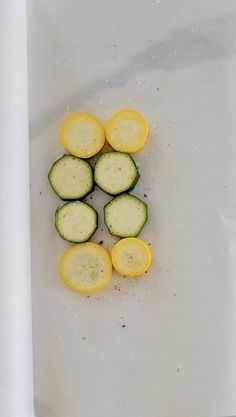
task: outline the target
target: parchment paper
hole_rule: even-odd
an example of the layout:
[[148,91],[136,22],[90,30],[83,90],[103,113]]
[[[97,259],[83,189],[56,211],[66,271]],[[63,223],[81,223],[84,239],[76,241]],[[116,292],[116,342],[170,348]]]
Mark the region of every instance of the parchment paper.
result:
[[0,187],[1,191],[0,214],[1,235],[0,244],[0,416],[5,417],[33,417],[32,343],[31,314],[30,244],[29,183],[29,148],[28,125],[28,97],[26,15],[26,3],[22,0],[1,1],[0,10],[0,52],[1,56],[0,73],[0,116],[1,136],[0,165]]

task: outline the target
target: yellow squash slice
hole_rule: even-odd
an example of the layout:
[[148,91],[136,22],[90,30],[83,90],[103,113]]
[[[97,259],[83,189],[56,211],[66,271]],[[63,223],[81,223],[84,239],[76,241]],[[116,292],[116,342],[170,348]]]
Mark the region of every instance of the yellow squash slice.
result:
[[148,125],[147,121],[140,113],[135,110],[129,109],[125,109],[117,112],[111,117],[107,123],[106,130],[106,137],[109,143],[116,151],[125,152],[131,153],[139,151],[144,145],[146,141],[149,132]]
[[88,293],[95,292],[103,288],[110,281],[112,274],[112,265],[110,256],[106,249],[95,243],[91,242],[87,242],[85,243],[77,244],[68,249],[61,258],[59,266],[59,273],[66,285],[73,290],[82,293]]
[[127,276],[138,276],[142,275],[147,271],[151,264],[152,260],[152,255],[151,251],[149,247],[143,240],[136,238],[126,238],[121,240],[113,247],[111,255],[112,259],[112,263],[116,271],[122,275]]
[[64,119],[61,127],[60,134],[62,143],[66,150],[70,152],[73,155],[82,158],[89,158],[95,155],[100,151],[103,146],[105,142],[105,133],[103,127],[101,123],[97,117],[91,114],[84,112],[78,112],[71,115]]

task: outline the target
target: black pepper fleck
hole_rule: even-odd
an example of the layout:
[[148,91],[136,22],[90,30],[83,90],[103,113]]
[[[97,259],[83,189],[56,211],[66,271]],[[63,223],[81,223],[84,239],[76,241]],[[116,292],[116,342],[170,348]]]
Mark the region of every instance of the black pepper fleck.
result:
[[147,194],[144,194],[144,197],[147,198]]
[[99,245],[102,245],[103,244],[103,240],[102,239],[99,243]]
[[123,323],[122,328],[125,328],[127,326],[124,324]]

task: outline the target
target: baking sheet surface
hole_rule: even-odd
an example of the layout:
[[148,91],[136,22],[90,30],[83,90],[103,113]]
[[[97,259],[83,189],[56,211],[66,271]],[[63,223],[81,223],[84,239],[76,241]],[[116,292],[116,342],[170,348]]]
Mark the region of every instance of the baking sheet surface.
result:
[[[30,135],[31,185],[31,209],[35,403],[37,417],[187,417],[236,415],[236,384],[235,253],[236,249],[235,194],[235,51],[235,1],[138,0],[64,1],[29,0]],[[64,153],[59,141],[58,131],[61,119],[71,112],[81,110],[93,112],[104,122],[114,111],[124,107],[137,108],[149,119],[150,135],[144,150],[134,156],[141,170],[141,178],[133,194],[146,199],[150,210],[150,219],[141,236],[150,243],[154,254],[153,268],[141,279],[124,279],[115,275],[106,289],[89,297],[76,294],[66,288],[58,277],[57,268],[59,257],[69,245],[60,239],[54,228],[54,211],[60,202],[48,186],[47,174],[53,161]],[[105,229],[100,208],[100,226],[93,238],[94,242],[104,241],[104,246],[111,248],[114,242]],[[92,202],[98,209],[110,199],[96,190]]]

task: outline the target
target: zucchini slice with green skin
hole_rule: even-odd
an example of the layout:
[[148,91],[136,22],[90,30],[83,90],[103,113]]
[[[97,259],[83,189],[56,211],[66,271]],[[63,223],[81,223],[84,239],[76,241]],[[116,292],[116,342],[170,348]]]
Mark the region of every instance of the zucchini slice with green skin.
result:
[[63,200],[77,200],[83,198],[93,190],[93,172],[92,168],[88,162],[71,155],[64,155],[53,164],[49,172],[48,177],[51,186],[55,193]]
[[98,224],[98,216],[96,211],[91,206],[86,203],[79,201],[73,201],[63,205],[63,206],[57,209],[55,215],[55,225],[58,232],[62,238],[68,241],[75,243],[79,243],[88,241],[95,232],[97,228]]
[[122,194],[115,198],[104,207],[104,220],[107,227],[111,235],[121,237],[134,237],[138,236],[145,224],[148,218],[148,205],[138,198],[132,195],[128,194]]
[[111,195],[117,195],[123,193],[123,192],[132,190],[135,186],[139,178],[139,174],[138,169],[134,161],[128,153],[116,152],[106,152],[100,156],[95,165],[94,170],[94,181],[102,190]]

